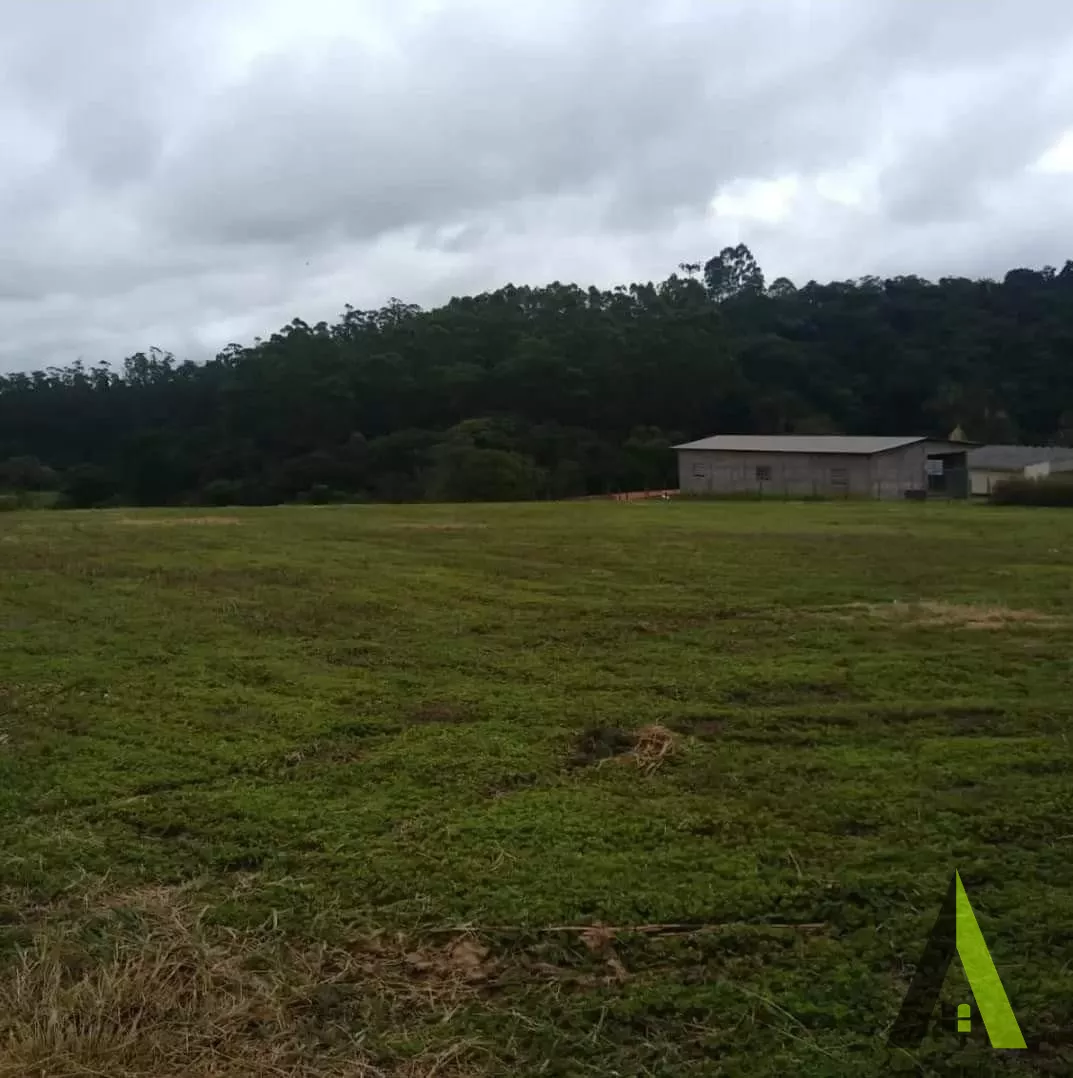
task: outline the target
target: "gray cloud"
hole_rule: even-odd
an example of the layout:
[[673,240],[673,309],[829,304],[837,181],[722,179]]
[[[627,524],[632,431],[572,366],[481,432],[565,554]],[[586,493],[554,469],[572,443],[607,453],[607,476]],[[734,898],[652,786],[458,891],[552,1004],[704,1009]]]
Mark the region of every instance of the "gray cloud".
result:
[[872,272],[1001,273],[1013,263],[1063,262],[1073,228],[1073,205],[1061,177],[1033,175],[1030,165],[1073,124],[1073,13],[1062,0],[952,0],[925,7],[896,0],[781,0],[557,2],[521,7],[482,2],[306,0],[140,0],[0,0],[0,140],[8,154],[0,178],[1,370],[123,355],[155,345],[203,358],[230,341],[270,332],[292,317],[333,318],[346,302],[375,306],[394,294],[426,304],[469,290],[558,278],[600,283],[656,277],[739,239],[751,244],[770,276],[843,277]]

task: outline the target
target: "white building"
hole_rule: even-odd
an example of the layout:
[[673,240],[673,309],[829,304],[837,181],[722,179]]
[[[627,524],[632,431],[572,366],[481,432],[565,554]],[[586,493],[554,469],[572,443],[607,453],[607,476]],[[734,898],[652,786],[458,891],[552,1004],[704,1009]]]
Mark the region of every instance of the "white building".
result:
[[967,455],[971,494],[975,496],[988,496],[997,482],[1020,477],[1038,478],[1058,471],[1073,471],[1073,448],[1012,445],[989,445],[971,449]]

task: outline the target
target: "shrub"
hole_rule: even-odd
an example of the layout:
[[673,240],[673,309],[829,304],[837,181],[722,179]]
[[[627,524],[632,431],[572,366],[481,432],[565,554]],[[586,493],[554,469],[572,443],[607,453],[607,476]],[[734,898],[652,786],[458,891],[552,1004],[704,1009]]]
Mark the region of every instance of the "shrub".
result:
[[334,504],[343,502],[347,500],[347,493],[333,489],[325,484],[314,484],[311,488],[298,494],[294,500],[300,504]]
[[69,508],[90,508],[100,506],[118,495],[118,484],[114,476],[103,468],[90,464],[81,464],[73,467],[66,472],[63,478],[62,496],[56,507]]
[[15,511],[21,507],[20,500],[17,494],[0,493],[0,512]]
[[242,503],[244,491],[241,481],[221,478],[207,482],[200,492],[200,499],[205,505],[220,506],[228,506]]
[[59,486],[59,477],[53,469],[32,456],[12,457],[0,462],[0,485],[19,491],[51,491]]
[[462,444],[447,444],[435,452],[435,464],[427,478],[426,497],[433,501],[468,502],[522,501],[535,499],[546,482],[546,474],[527,456],[508,450],[488,449]]
[[990,495],[990,503],[996,505],[1023,505],[1073,507],[1073,473],[1060,473],[1038,479],[1016,478],[1005,480],[996,484]]

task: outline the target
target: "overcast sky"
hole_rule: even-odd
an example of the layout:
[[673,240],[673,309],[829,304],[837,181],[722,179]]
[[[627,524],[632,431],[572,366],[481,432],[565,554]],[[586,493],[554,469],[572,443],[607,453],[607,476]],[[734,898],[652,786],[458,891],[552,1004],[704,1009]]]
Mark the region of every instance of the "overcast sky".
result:
[[0,0],[0,371],[121,357],[154,345],[197,360],[276,329],[294,317],[334,320],[346,304],[375,308],[392,296],[429,306],[463,293],[556,279],[604,285],[665,278],[682,261],[702,261],[729,243],[747,242],[769,276],[824,280],[869,274],[986,275],[1073,259],[1073,3],[1059,0],[401,0]]

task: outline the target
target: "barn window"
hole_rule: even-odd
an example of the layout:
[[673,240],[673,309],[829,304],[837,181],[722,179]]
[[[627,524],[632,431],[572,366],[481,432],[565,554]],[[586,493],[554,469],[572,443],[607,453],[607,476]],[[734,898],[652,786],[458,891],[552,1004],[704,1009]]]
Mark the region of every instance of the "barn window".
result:
[[772,470],[770,466],[757,466],[755,472],[756,480],[762,482],[771,480],[772,476]]
[[706,465],[697,462],[693,467],[693,478],[707,478],[707,470]]
[[847,486],[849,481],[848,468],[831,468],[831,482],[832,486]]

